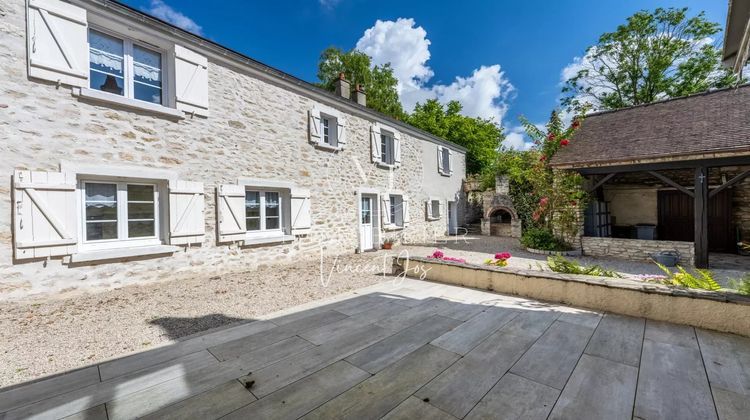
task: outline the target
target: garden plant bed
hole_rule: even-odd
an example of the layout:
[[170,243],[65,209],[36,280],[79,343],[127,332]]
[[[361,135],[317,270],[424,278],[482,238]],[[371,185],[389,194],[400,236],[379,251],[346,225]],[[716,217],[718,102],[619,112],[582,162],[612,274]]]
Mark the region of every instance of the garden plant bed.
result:
[[465,263],[458,263],[418,257],[411,257],[408,261],[394,258],[394,273],[406,272],[407,276],[445,283],[487,290],[530,298],[662,321],[666,321],[750,336],[750,297],[728,292],[715,292],[662,285],[626,279],[563,274],[513,268],[497,268]]

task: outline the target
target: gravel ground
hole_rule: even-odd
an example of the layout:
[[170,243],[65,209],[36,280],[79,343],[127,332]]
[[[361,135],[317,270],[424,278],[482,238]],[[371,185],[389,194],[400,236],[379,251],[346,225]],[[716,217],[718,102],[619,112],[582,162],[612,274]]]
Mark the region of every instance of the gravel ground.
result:
[[326,286],[322,285],[319,261],[314,261],[291,266],[264,267],[258,270],[208,278],[177,279],[156,283],[126,287],[100,292],[32,301],[0,303],[0,387],[96,363],[110,358],[148,349],[197,332],[244,320],[251,320],[261,315],[368,286],[390,278],[383,276],[383,252],[349,256],[324,261],[325,280],[332,273]]
[[[332,296],[387,280],[382,271],[391,267],[389,257],[405,251],[414,256],[427,256],[439,248],[448,256],[465,258],[468,262],[480,264],[496,252],[509,251],[513,255],[508,266],[526,269],[547,269],[544,256],[528,253],[520,247],[517,240],[493,237],[450,238],[430,246],[407,246],[385,251],[327,259],[323,263],[323,285],[319,261],[271,267],[223,276],[180,279],[75,295],[59,295],[33,301],[0,303],[0,387],[100,362],[107,359],[149,349],[194,333],[240,321],[255,319],[259,316],[312,301]],[[608,269],[614,269],[629,278],[639,274],[660,274],[659,269],[652,264],[581,257],[576,259],[585,264],[599,264]],[[741,271],[714,270],[721,279],[741,277]]]

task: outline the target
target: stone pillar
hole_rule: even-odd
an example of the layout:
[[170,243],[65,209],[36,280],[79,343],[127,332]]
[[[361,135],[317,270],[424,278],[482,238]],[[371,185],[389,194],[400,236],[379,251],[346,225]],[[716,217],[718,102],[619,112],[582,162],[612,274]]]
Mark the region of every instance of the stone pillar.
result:
[[481,221],[481,234],[486,236],[490,236],[491,234],[491,223],[489,218],[482,218]]
[[509,178],[504,175],[496,176],[495,194],[499,195],[503,195],[505,196],[509,195]]

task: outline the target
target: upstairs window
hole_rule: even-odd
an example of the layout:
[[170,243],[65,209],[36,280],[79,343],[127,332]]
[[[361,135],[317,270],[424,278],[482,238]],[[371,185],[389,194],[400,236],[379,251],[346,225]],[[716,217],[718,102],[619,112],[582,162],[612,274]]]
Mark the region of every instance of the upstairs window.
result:
[[452,151],[447,147],[437,146],[437,154],[438,172],[442,175],[447,176],[451,175],[453,170],[452,165]]
[[333,147],[338,147],[338,140],[337,136],[338,128],[337,118],[322,114],[320,119],[321,123],[321,139],[324,144]]
[[450,165],[450,149],[446,148],[442,148],[442,154],[443,168],[444,172],[450,173],[451,170]]
[[163,104],[163,75],[162,54],[126,39],[121,39],[90,28],[89,33],[89,88],[129,98],[157,104]]
[[394,138],[392,133],[384,131],[381,131],[380,154],[381,162],[388,165],[392,165],[395,163],[394,156]]
[[281,219],[282,215],[281,210],[282,202],[280,193],[277,191],[251,191],[247,190],[245,194],[245,202],[246,228],[247,232],[281,232]]

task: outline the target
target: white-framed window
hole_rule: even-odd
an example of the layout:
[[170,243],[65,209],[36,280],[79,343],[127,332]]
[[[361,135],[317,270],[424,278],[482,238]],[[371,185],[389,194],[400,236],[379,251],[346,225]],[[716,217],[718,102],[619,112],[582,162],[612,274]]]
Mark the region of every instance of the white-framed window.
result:
[[160,105],[164,104],[164,91],[163,86],[164,64],[163,53],[155,48],[144,45],[126,38],[113,35],[98,29],[90,28],[88,33],[89,45],[89,88],[124,97],[143,101]]
[[280,191],[260,190],[247,189],[245,193],[245,208],[246,230],[249,234],[283,234],[283,226],[282,215],[283,199]]
[[380,154],[381,162],[387,165],[392,165],[395,163],[394,156],[394,137],[392,133],[387,131],[381,130],[380,139]]
[[320,132],[321,134],[321,141],[326,145],[333,147],[338,147],[338,123],[337,118],[325,114],[321,114],[320,122],[321,124]]
[[160,222],[161,216],[159,200],[159,188],[157,184],[132,181],[112,181],[92,179],[81,180],[82,220],[82,244],[84,248],[109,248],[157,244],[161,243]]
[[400,227],[404,227],[404,215],[403,196],[391,194],[389,197],[390,207],[390,220],[393,225]]
[[446,147],[443,147],[441,151],[441,156],[442,162],[443,172],[448,173],[452,172],[451,171],[450,150],[450,149]]

